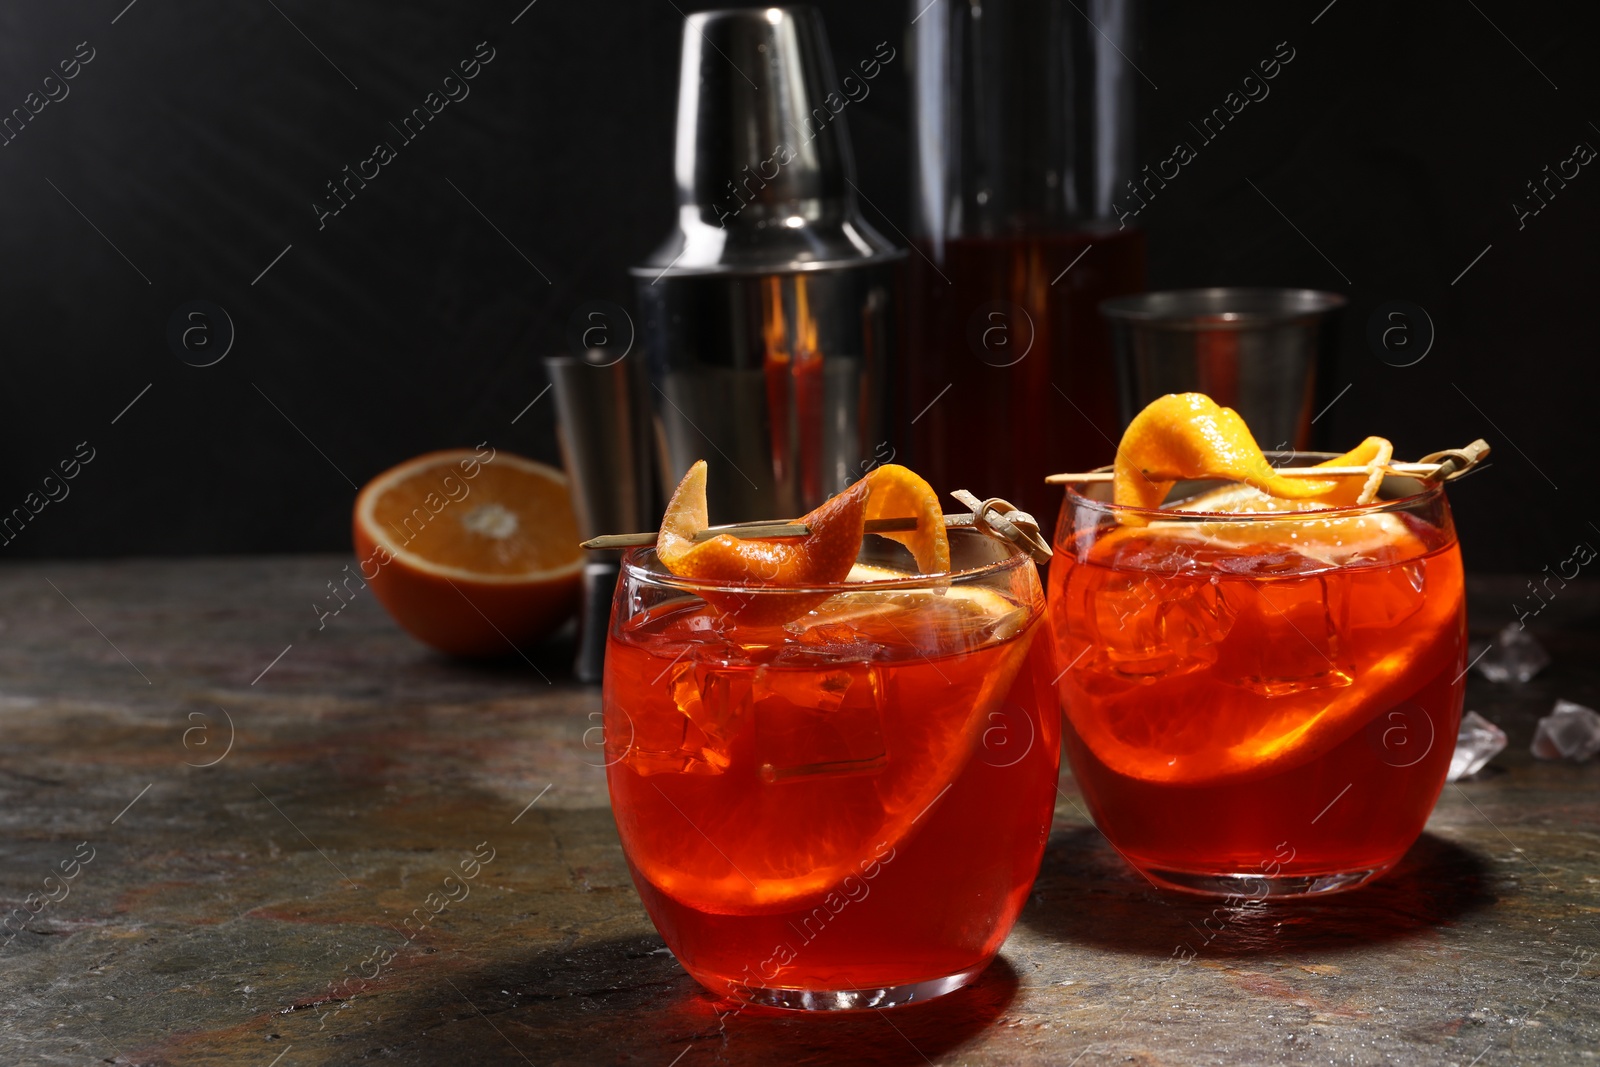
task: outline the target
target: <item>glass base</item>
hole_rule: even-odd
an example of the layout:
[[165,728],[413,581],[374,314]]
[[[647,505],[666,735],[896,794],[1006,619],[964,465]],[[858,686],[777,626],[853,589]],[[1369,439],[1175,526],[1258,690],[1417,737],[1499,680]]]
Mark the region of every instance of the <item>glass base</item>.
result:
[[1357,870],[1315,875],[1285,875],[1213,874],[1168,870],[1155,867],[1140,867],[1141,871],[1150,879],[1164,888],[1207,897],[1255,900],[1317,896],[1343,892],[1365,884],[1387,871],[1392,864],[1381,865]]
[[732,999],[754,1005],[797,1011],[857,1011],[889,1008],[927,1001],[955,991],[971,983],[988,966],[987,962],[944,977],[889,987],[818,990],[790,988],[764,988],[731,983],[725,994]]

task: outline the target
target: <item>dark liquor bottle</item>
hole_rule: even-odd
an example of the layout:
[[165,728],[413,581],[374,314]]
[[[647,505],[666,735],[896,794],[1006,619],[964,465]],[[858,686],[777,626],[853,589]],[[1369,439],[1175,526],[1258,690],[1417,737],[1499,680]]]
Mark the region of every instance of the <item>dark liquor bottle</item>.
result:
[[1097,306],[1104,299],[1141,291],[1146,283],[1144,234],[1116,219],[1111,200],[1134,171],[1137,4],[1115,0],[1094,7],[1092,25],[1070,0],[985,0],[984,4],[947,3],[921,13],[913,25],[915,231],[909,264],[911,303],[901,378],[900,426],[912,445],[912,462],[943,492],[963,487],[983,496],[1004,496],[1050,527],[1060,504],[1060,490],[1043,485],[1047,472],[1086,469],[1112,460],[1120,430],[1110,334]]

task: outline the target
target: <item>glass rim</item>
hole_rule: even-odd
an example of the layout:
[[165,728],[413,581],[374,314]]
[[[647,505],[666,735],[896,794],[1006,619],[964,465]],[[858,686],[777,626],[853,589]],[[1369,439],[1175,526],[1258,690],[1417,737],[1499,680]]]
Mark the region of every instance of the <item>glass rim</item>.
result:
[[866,581],[848,581],[799,585],[763,585],[687,578],[671,574],[659,562],[654,545],[634,547],[625,551],[620,564],[624,575],[693,594],[710,593],[737,594],[743,596],[792,596],[798,594],[836,594],[845,592],[882,591],[941,587],[971,582],[1011,572],[1024,565],[1032,566],[1032,559],[1023,548],[977,529],[958,528],[948,531],[953,536],[981,536],[1010,551],[1006,557],[976,567],[926,574],[908,574],[904,577]]
[[1310,288],[1245,286],[1241,287],[1206,287],[1157,291],[1110,298],[1099,303],[1100,310],[1108,319],[1148,327],[1185,331],[1232,330],[1270,324],[1288,324],[1322,317],[1346,306],[1349,300],[1341,293]]
[[[1066,483],[1065,501],[1109,514],[1167,522],[1307,522],[1365,516],[1400,510],[1443,496],[1445,487],[1444,482],[1428,482],[1411,475],[1386,475],[1386,477],[1409,477],[1421,483],[1422,488],[1416,492],[1363,505],[1350,505],[1289,512],[1216,512],[1183,510],[1161,507],[1152,508],[1095,500],[1078,491],[1085,483]],[[1270,450],[1263,453],[1268,459],[1289,457],[1312,458],[1320,460],[1336,458],[1340,454],[1314,451]],[[1178,479],[1199,482],[1221,481],[1226,485],[1246,485],[1237,479]]]

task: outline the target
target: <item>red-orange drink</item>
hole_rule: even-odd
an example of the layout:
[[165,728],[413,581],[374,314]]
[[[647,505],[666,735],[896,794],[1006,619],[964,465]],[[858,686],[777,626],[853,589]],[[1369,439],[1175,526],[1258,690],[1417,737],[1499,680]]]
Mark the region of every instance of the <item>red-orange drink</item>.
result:
[[[707,603],[696,584],[664,574],[647,552],[631,555],[619,586],[607,652],[604,698],[608,780],[620,835],[641,898],[670,949],[697,980],[719,995],[784,1007],[822,1009],[882,1007],[937,995],[965,984],[988,963],[1013,925],[1037,870],[1053,813],[1059,742],[1043,622],[1043,594],[1031,562],[1001,543],[971,531],[952,535],[953,576],[921,579],[858,566],[852,577],[877,580],[839,584],[818,607],[781,625],[748,626],[728,617],[726,595]],[[901,549],[870,537],[863,557]]]
[[1064,673],[1059,682],[1069,760],[1096,822],[1124,857],[1153,879],[1181,889],[1247,896],[1323,892],[1357,885],[1390,867],[1418,837],[1444,783],[1457,733],[1464,685],[1465,624],[1461,559],[1442,487],[1390,478],[1393,493],[1412,494],[1361,508],[1246,515],[1195,515],[1120,509],[1068,490],[1050,575],[1050,601]]

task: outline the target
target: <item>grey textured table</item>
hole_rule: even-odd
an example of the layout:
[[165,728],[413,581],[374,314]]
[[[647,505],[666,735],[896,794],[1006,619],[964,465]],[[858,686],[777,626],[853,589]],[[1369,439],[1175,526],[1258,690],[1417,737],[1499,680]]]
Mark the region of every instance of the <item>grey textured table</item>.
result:
[[[597,753],[584,742],[599,695],[563,680],[570,649],[558,643],[488,668],[450,662],[413,644],[364,595],[318,630],[312,605],[347,560],[303,557],[12,566],[0,571],[0,899],[22,930],[0,943],[0,1057],[4,1062],[299,1065],[377,1060],[422,1064],[968,1063],[972,1064],[1413,1063],[1498,1065],[1594,1062],[1600,1049],[1600,765],[1539,764],[1526,753],[1534,721],[1558,695],[1600,704],[1600,588],[1569,587],[1534,624],[1557,664],[1526,688],[1493,687],[1474,677],[1467,704],[1506,727],[1513,745],[1483,777],[1447,789],[1422,841],[1387,880],[1335,899],[1223,915],[1198,899],[1159,895],[1123,865],[1082,815],[1069,777],[1037,888],[1000,960],[971,988],[923,1007],[826,1019],[723,1010],[674,964],[638,903],[616,841]],[[1505,620],[1521,581],[1474,582],[1474,632]],[[1198,950],[1188,964],[1172,959],[1182,942]]]

